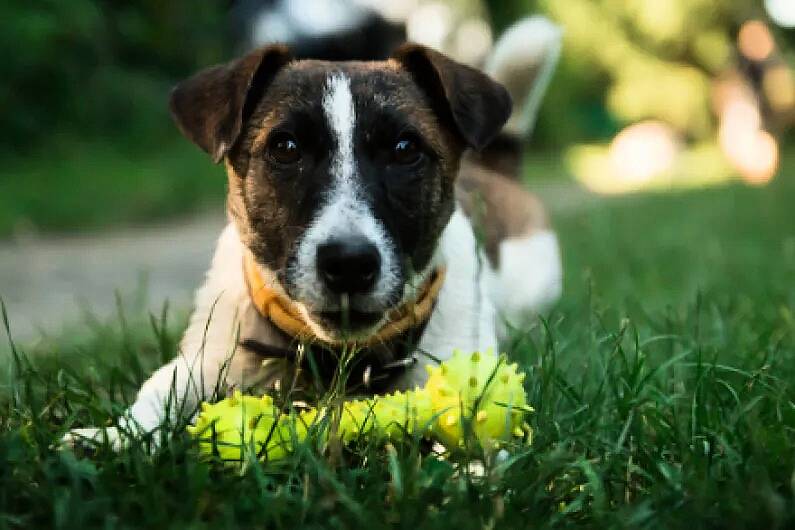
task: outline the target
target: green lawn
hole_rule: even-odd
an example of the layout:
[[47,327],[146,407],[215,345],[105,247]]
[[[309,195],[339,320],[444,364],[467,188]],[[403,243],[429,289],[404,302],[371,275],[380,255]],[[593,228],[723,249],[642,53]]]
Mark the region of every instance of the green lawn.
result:
[[217,205],[223,198],[226,182],[223,169],[212,165],[209,157],[175,133],[159,142],[140,141],[140,145],[119,142],[60,139],[45,151],[24,155],[5,156],[0,171],[0,239],[16,233],[28,231],[58,232],[104,228],[114,225],[148,222],[193,212],[209,204]]
[[0,400],[0,528],[457,528],[793,528],[795,518],[795,172],[788,171],[766,190],[736,187],[677,194],[636,196],[594,202],[557,217],[566,263],[566,294],[544,324],[517,338],[510,350],[527,372],[526,389],[536,412],[529,418],[536,434],[531,447],[515,448],[509,461],[496,466],[486,459],[487,478],[467,473],[467,463],[482,456],[476,452],[439,457],[426,455],[417,444],[395,444],[396,459],[377,445],[353,448],[335,463],[308,445],[280,464],[249,464],[244,470],[202,461],[181,428],[160,454],[150,457],[138,446],[117,455],[101,449],[86,459],[50,448],[69,426],[104,424],[118,413],[150,370],[172,354],[181,322],[148,326],[139,314],[91,328],[93,338],[49,342],[36,349],[3,384]]

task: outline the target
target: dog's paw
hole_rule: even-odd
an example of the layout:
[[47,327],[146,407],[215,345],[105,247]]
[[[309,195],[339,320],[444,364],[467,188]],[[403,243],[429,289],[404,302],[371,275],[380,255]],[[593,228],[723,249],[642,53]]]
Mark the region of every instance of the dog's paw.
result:
[[60,441],[60,447],[68,449],[86,451],[93,451],[102,447],[107,447],[116,452],[121,451],[129,445],[129,438],[122,433],[117,427],[108,427],[106,428],[84,428],[72,429],[63,436]]

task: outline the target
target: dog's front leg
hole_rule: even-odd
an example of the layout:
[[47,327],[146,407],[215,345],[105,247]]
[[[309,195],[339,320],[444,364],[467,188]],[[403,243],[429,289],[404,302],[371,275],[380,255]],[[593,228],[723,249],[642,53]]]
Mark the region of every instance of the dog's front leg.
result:
[[180,353],[174,360],[158,369],[142,386],[134,403],[125,415],[126,427],[144,432],[150,432],[165,422],[192,416],[201,401],[211,399],[218,391],[230,386],[239,386],[256,361],[250,352],[238,347],[238,325],[236,317],[240,308],[237,303],[224,303],[223,296],[211,312],[196,311],[180,345]]
[[165,423],[193,413],[201,400],[211,398],[219,386],[239,386],[259,369],[258,358],[247,350],[238,347],[238,333],[240,318],[251,308],[242,273],[242,246],[233,225],[229,225],[220,237],[212,263],[204,284],[196,293],[195,309],[180,345],[180,350],[175,359],[160,368],[143,384],[134,403],[118,421],[118,427],[99,429],[95,428],[73,429],[62,440],[69,446],[84,440],[109,443],[113,448],[121,448],[129,436],[150,433]]
[[[216,303],[208,309],[198,308],[180,344],[180,352],[172,361],[156,370],[142,386],[133,404],[118,420],[118,427],[75,429],[66,434],[65,441],[71,445],[84,440],[106,442],[116,449],[121,449],[129,438],[154,432],[161,426],[192,415],[202,400],[209,399],[221,388],[241,385],[247,373],[255,369],[257,360],[249,351],[237,347],[237,325],[238,299],[229,300],[222,294]],[[158,436],[154,436],[152,441],[157,442]]]

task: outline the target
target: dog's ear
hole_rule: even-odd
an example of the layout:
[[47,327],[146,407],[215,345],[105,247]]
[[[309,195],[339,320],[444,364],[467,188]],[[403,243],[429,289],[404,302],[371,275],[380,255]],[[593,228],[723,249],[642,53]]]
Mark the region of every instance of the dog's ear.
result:
[[511,114],[511,99],[506,89],[485,74],[475,69],[457,62],[440,53],[421,45],[409,43],[398,48],[393,56],[412,76],[417,84],[427,93],[437,107],[437,111],[452,120],[457,131],[469,146],[479,150],[485,147],[500,131]]
[[177,85],[171,93],[170,104],[171,113],[181,132],[189,139],[211,155],[217,164],[235,143],[247,118],[277,72],[292,59],[287,47],[282,45],[271,45],[260,48],[237,60],[205,69]]

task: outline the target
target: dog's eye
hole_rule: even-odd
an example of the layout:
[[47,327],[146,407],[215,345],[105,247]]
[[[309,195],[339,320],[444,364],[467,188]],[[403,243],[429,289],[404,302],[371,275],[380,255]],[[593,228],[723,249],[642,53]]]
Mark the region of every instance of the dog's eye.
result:
[[409,134],[404,134],[399,137],[393,148],[393,158],[396,163],[403,165],[411,165],[417,163],[423,155],[417,138]]
[[294,164],[300,160],[301,155],[297,140],[291,134],[279,132],[272,135],[268,142],[267,149],[267,157],[273,162],[284,165]]

